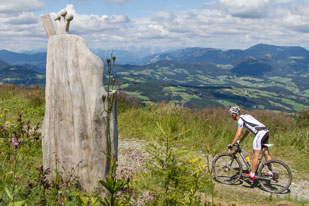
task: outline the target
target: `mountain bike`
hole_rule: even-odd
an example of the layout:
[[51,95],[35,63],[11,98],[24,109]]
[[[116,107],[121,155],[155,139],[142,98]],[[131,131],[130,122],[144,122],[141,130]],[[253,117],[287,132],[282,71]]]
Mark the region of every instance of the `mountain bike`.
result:
[[[226,184],[234,184],[241,178],[245,178],[244,173],[248,173],[251,171],[250,156],[252,156],[249,152],[245,150],[240,148],[240,144],[237,144],[234,152],[230,153],[225,153],[219,154],[213,159],[212,164],[212,172],[214,177],[216,181]],[[263,189],[269,192],[276,193],[282,193],[288,190],[291,184],[292,180],[292,173],[290,167],[282,161],[278,160],[262,161],[263,154],[258,159],[257,174],[255,178]],[[268,147],[272,146],[272,144],[264,144],[264,146]],[[243,171],[243,163],[247,169]]]

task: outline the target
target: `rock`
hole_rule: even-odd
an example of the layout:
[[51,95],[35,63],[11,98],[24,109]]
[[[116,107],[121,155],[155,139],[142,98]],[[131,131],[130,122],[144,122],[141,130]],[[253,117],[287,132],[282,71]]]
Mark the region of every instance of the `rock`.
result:
[[103,101],[101,96],[107,96],[107,92],[104,90],[102,81],[104,65],[101,59],[92,53],[88,48],[85,40],[76,35],[68,34],[69,22],[74,18],[63,9],[56,18],[58,31],[54,32],[48,19],[45,14],[43,23],[48,37],[47,65],[46,70],[46,100],[45,113],[42,131],[43,135],[42,145],[43,149],[43,165],[45,169],[50,168],[53,173],[51,177],[55,176],[56,170],[66,181],[74,177],[78,177],[82,188],[88,192],[93,191],[93,188],[97,186],[98,179],[105,179],[109,170],[109,163],[107,154],[111,154],[109,144],[111,144],[112,153],[114,158],[117,158],[118,139],[116,104],[116,92],[114,91],[109,93],[114,97],[112,102],[113,108],[110,114],[110,122],[111,138],[108,138],[107,112],[109,101]]

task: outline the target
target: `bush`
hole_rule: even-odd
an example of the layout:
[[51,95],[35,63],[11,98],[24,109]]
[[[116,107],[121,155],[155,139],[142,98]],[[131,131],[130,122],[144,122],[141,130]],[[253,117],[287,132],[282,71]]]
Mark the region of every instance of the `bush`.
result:
[[296,116],[297,126],[300,127],[309,127],[309,110],[304,110],[302,111],[297,113]]
[[213,185],[212,178],[209,167],[209,164],[202,162],[200,158],[193,158],[193,155],[189,155],[187,150],[174,147],[175,143],[179,137],[187,132],[171,136],[171,131],[164,131],[161,125],[158,124],[158,127],[161,132],[160,142],[154,141],[149,144],[147,151],[151,154],[147,166],[147,171],[145,175],[147,184],[147,189],[153,192],[155,197],[152,201],[153,204],[176,205],[202,205],[202,196],[201,194],[208,190],[213,190]]

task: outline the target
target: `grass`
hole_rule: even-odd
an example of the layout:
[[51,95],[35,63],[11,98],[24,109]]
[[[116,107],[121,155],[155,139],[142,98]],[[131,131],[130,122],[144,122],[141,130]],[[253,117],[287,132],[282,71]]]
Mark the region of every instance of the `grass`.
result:
[[141,93],[141,92],[136,91],[134,92],[127,92],[128,94],[129,95],[140,99],[144,102],[146,103],[151,101],[150,100],[147,96],[143,96]]
[[130,81],[135,81],[135,79],[128,77],[123,77],[123,79]]
[[[160,122],[167,129],[171,130],[175,134],[190,130],[185,136],[190,140],[186,147],[191,148],[192,146],[196,150],[206,151],[208,148],[215,154],[226,150],[226,145],[230,143],[235,135],[236,127],[236,122],[229,117],[227,109],[221,108],[190,109],[177,105],[160,103],[162,104],[152,104],[148,105],[144,108],[130,109],[123,113],[119,113],[119,131],[129,137],[149,140],[158,135],[157,129],[153,127],[155,122]],[[290,166],[302,173],[306,173],[309,169],[309,160],[305,157],[309,151],[308,147],[303,145],[309,145],[308,127],[303,127],[293,116],[285,113],[257,110],[255,111],[244,111],[244,113],[248,113],[254,116],[268,127],[270,131],[270,142],[276,145],[272,150],[273,155],[278,159],[291,162]],[[252,134],[245,142],[245,146],[251,151]],[[136,121],[126,121],[133,118]],[[303,161],[298,161],[299,157]]]
[[282,101],[288,104],[294,105],[293,106],[296,111],[301,111],[309,108],[309,106],[306,106],[298,103],[290,99],[284,99],[286,98],[282,99]]
[[189,74],[189,72],[188,71],[184,69],[179,68],[174,70],[176,73],[180,73]]
[[309,96],[309,89],[305,90],[304,91],[305,95]]
[[[39,187],[37,182],[40,178],[43,172],[39,170],[42,163],[41,143],[30,138],[24,138],[24,144],[19,149],[15,160],[13,150],[7,140],[16,129],[18,114],[23,114],[23,119],[31,121],[30,125],[42,124],[44,113],[44,90],[37,87],[19,87],[11,85],[0,85],[0,118],[2,126],[6,125],[6,133],[0,137],[0,157],[1,169],[0,190],[5,191],[7,189],[10,194],[14,193],[13,185],[15,185],[16,201],[24,201],[26,196],[30,200],[36,202],[42,201],[42,195],[45,190],[46,200],[50,202],[57,202],[61,196],[71,203],[65,205],[78,205],[78,202],[83,202],[92,197],[79,190],[77,183],[73,181],[68,184],[59,182],[60,188],[51,185],[50,188]],[[137,99],[126,96],[120,95],[118,99],[118,126],[120,137],[143,139],[150,141],[162,137],[162,129],[175,138],[172,147],[201,152],[215,154],[226,151],[226,147],[233,139],[236,128],[236,122],[229,117],[226,108],[189,109],[178,105],[165,103],[141,105]],[[307,157],[309,152],[309,111],[304,111],[295,115],[278,112],[257,110],[243,112],[252,114],[270,129],[270,142],[276,146],[270,151],[275,159],[280,159],[288,163],[292,170],[303,176],[307,175],[309,168],[309,161]],[[224,201],[253,202],[250,198],[236,192],[234,196],[228,191],[219,190],[216,197]],[[244,149],[251,150],[252,135],[244,141]],[[272,201],[264,200],[260,204],[274,205],[279,201],[275,197]],[[0,193],[0,202],[10,200],[6,193]],[[157,122],[162,128],[155,127]],[[30,195],[26,195],[30,189]],[[17,167],[14,173],[14,166]]]
[[[308,202],[304,201],[297,201],[293,200],[288,197],[282,199],[276,195],[272,195],[270,194],[267,196],[260,194],[256,193],[253,195],[250,193],[243,192],[240,196],[238,192],[231,192],[231,189],[223,188],[218,189],[216,194],[218,201],[219,205],[221,203],[224,205],[238,205],[251,206],[258,205],[262,206],[279,205],[284,205],[291,206],[289,205],[298,206],[304,206],[308,204]],[[237,187],[242,187],[238,185],[233,188],[237,191]],[[227,202],[230,204],[223,204]]]
[[12,121],[17,119],[18,114],[22,112],[24,119],[30,119],[34,124],[38,123],[42,123],[44,116],[45,104],[44,89],[37,87],[29,87],[27,88],[23,87],[19,87],[12,85],[0,85],[0,108],[4,108],[8,110],[6,115],[8,120]]
[[[226,145],[232,141],[236,130],[236,122],[229,117],[227,109],[223,108],[189,109],[178,105],[162,103],[149,105],[144,108],[129,108],[124,112],[119,113],[119,128],[120,134],[125,134],[126,138],[146,139],[148,142],[161,135],[158,128],[153,126],[156,121],[172,134],[176,135],[183,132],[188,131],[184,136],[179,136],[178,142],[173,143],[175,147],[180,147],[184,146],[189,150],[193,148],[196,151],[209,152],[214,155],[221,152],[226,152]],[[295,116],[281,112],[275,112],[259,110],[253,111],[244,111],[244,113],[249,113],[253,115],[267,126],[270,131],[270,143],[274,143],[275,147],[271,148],[271,153],[274,159],[279,159],[285,161],[291,168],[295,176],[306,177],[309,169],[309,161],[307,157],[309,150],[308,123],[307,123],[309,115],[308,111],[304,111]],[[283,200],[274,196],[270,201],[261,195],[256,195],[254,200],[252,200],[252,195],[244,195],[240,192],[231,193],[231,190],[224,190],[219,189],[216,197],[225,202],[234,201],[245,204],[252,202],[257,202],[262,205],[274,205]],[[251,152],[253,135],[251,135],[244,141],[244,148]],[[300,205],[305,204],[302,202],[293,202],[293,205]],[[187,140],[186,144],[182,144],[183,140]],[[134,121],[127,121],[130,119],[134,119]]]
[[217,67],[219,67],[223,69],[230,70],[233,68],[233,65],[228,64],[226,65],[217,65]]
[[230,101],[224,100],[217,100],[217,102],[218,102],[226,107],[230,107],[234,105],[234,103]]

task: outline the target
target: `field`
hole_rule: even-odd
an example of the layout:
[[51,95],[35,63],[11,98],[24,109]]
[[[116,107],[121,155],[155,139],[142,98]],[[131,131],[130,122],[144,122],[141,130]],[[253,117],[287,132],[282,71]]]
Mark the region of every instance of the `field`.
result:
[[300,74],[295,71],[289,71],[281,65],[273,65],[273,71],[261,75],[251,74],[246,72],[256,69],[258,72],[260,67],[254,68],[249,67],[244,68],[244,74],[235,73],[234,71],[237,67],[229,65],[189,64],[179,63],[172,61],[162,61],[155,63],[141,66],[134,66],[118,65],[114,71],[120,89],[125,92],[134,97],[140,98],[143,103],[147,104],[151,102],[160,102],[164,101],[184,105],[191,108],[195,107],[202,108],[209,106],[214,107],[239,105],[249,110],[256,109],[266,109],[274,111],[285,111],[289,113],[298,112],[309,108],[308,83],[305,71]]
[[[192,109],[173,104],[161,103],[143,105],[140,100],[121,94],[118,101],[118,119],[119,133],[122,140],[144,141],[151,144],[145,144],[146,149],[152,156],[152,161],[160,161],[168,156],[173,157],[174,162],[165,158],[167,166],[162,167],[158,164],[145,164],[147,170],[133,175],[125,188],[122,198],[127,201],[129,195],[132,201],[145,191],[149,191],[156,198],[150,201],[149,205],[161,205],[167,201],[169,205],[178,205],[177,200],[183,201],[183,205],[213,205],[217,202],[233,202],[237,205],[250,205],[251,198],[236,192],[232,196],[228,190],[212,191],[213,184],[209,168],[203,158],[196,158],[196,154],[213,155],[226,150],[226,146],[230,143],[234,135],[236,124],[229,116],[226,108],[198,108]],[[45,179],[47,171],[41,170],[42,162],[41,138],[37,124],[41,127],[44,114],[44,90],[35,87],[27,88],[8,85],[1,85],[0,90],[1,111],[0,140],[0,200],[0,205],[31,205],[87,205],[103,205],[103,199],[93,194],[85,194],[79,188],[77,179],[67,182],[62,181],[60,177],[54,182],[49,182]],[[292,114],[260,110],[246,111],[256,117],[268,127],[271,132],[271,143],[276,144],[271,152],[274,158],[287,162],[296,176],[303,177],[307,175],[309,168],[308,154],[309,150],[309,114],[307,110]],[[275,205],[282,200],[275,197],[259,200],[261,205]],[[286,200],[289,204],[302,205],[308,204],[308,202],[293,200],[286,196]],[[10,141],[14,134],[19,135],[19,145],[14,147]],[[183,88],[175,89],[166,86],[165,92],[182,92]],[[246,140],[244,145],[249,151],[251,147],[250,139]],[[193,187],[193,182],[197,182],[198,187]],[[125,205],[125,200],[119,205]]]

